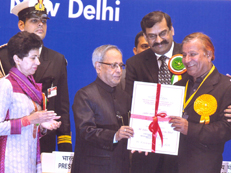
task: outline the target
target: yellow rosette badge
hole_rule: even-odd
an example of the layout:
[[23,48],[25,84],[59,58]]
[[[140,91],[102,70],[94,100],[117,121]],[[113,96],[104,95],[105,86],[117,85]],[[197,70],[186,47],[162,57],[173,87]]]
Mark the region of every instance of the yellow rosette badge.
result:
[[194,108],[195,112],[199,114],[201,116],[200,120],[200,124],[201,123],[209,124],[210,120],[210,117],[208,117],[212,115],[216,112],[217,108],[217,102],[214,96],[213,96],[209,94],[204,94],[200,96],[195,100],[194,104]]

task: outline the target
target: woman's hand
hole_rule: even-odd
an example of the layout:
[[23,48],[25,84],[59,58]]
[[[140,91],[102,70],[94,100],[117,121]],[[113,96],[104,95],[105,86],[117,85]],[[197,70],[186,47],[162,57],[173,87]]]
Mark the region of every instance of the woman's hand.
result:
[[57,115],[54,111],[50,111],[44,110],[42,111],[40,111],[34,112],[28,116],[27,117],[28,121],[29,119],[30,124],[40,124],[46,122],[50,122],[48,121],[59,119],[60,117],[61,116],[57,116]]
[[41,127],[49,130],[54,130],[60,127],[61,123],[61,121],[58,122],[54,120],[49,120],[51,121],[44,122],[40,124]]

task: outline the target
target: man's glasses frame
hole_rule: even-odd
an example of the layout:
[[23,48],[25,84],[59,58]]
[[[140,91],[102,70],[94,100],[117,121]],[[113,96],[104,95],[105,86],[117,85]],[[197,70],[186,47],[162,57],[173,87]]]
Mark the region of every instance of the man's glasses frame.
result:
[[121,63],[112,63],[98,62],[102,64],[108,65],[113,69],[115,69],[119,67],[122,69],[126,68],[125,67],[125,64]]

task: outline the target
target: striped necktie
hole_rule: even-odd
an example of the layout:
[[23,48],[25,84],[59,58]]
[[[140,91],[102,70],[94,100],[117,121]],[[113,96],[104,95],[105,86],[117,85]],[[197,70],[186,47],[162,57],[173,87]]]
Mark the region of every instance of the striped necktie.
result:
[[161,56],[159,59],[161,60],[161,64],[158,74],[158,83],[163,84],[171,84],[171,74],[168,68],[168,66],[165,61],[166,61],[167,57],[165,56]]

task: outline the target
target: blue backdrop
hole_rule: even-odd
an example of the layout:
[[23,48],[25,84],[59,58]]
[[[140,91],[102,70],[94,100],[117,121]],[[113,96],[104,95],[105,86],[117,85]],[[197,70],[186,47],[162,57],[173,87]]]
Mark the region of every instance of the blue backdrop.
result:
[[[68,80],[70,99],[70,105],[72,106],[76,91],[94,81],[96,77],[96,72],[92,65],[91,58],[92,53],[95,48],[103,44],[112,44],[116,45],[122,50],[124,63],[133,55],[134,39],[136,34],[141,30],[140,23],[143,16],[152,11],[159,10],[166,12],[171,16],[175,32],[174,41],[180,43],[185,36],[193,32],[202,32],[209,35],[215,47],[215,65],[221,73],[225,74],[230,72],[231,44],[230,38],[231,32],[231,15],[230,11],[231,7],[231,0],[212,0],[208,1],[200,0],[112,0],[50,0],[54,4],[49,16],[51,20],[48,21],[48,29],[46,38],[44,40],[44,44],[48,47],[64,54],[68,62],[67,71],[68,69]],[[1,2],[0,13],[0,45],[8,42],[11,37],[19,31],[17,26],[18,18],[14,15],[10,13],[10,9],[22,0],[6,0]],[[223,156],[225,161],[231,161],[231,141],[227,142]],[[73,114],[70,106],[71,124],[73,143],[75,145],[75,128]]]

